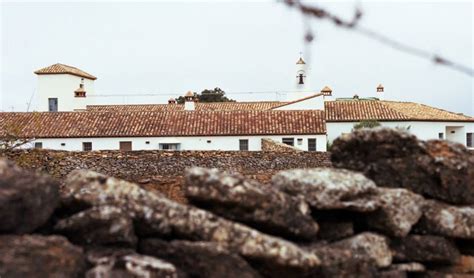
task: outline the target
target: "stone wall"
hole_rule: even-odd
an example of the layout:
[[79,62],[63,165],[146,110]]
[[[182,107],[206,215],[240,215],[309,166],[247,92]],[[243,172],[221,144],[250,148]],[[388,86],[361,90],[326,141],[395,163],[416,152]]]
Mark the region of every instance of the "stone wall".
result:
[[22,150],[4,154],[23,168],[39,170],[61,179],[74,169],[88,169],[137,183],[148,189],[156,189],[172,199],[185,202],[182,191],[183,174],[185,169],[192,166],[197,166],[239,172],[250,178],[256,179],[264,183],[268,181],[274,173],[280,170],[299,168],[310,168],[324,166],[331,166],[329,153],[317,152],[279,152],[275,151],[255,152],[229,151],[182,151],[178,152],[166,151],[136,151],[130,152],[110,151],[74,152],[43,150]]
[[262,151],[282,152],[300,152],[302,151],[292,146],[267,138],[263,138],[261,141],[261,147]]

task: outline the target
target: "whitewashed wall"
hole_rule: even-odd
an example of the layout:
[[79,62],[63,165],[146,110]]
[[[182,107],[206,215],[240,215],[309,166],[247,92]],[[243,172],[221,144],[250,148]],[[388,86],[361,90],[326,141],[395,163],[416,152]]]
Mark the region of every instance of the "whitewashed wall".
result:
[[[394,128],[399,127],[405,128],[410,127],[409,131],[420,139],[425,140],[434,139],[438,139],[439,133],[443,133],[445,139],[466,145],[466,133],[470,132],[474,132],[474,123],[460,122],[431,122],[412,121],[408,122],[380,122],[382,126]],[[327,133],[328,141],[331,142],[343,133],[350,133],[352,130],[354,125],[360,122],[327,122]],[[455,131],[455,133],[451,133],[451,131]]]
[[[24,147],[29,148],[33,147],[35,142],[41,142],[44,149],[48,149],[74,151],[82,151],[82,142],[92,142],[92,146],[93,150],[115,150],[119,149],[119,142],[124,141],[132,141],[132,150],[158,150],[160,143],[180,143],[181,150],[219,150],[232,151],[239,150],[239,139],[249,139],[249,151],[257,151],[261,150],[261,138],[268,138],[282,143],[282,138],[295,138],[295,147],[304,150],[308,150],[308,138],[317,138],[317,151],[326,151],[326,135],[286,135],[284,136],[217,136],[195,137],[135,137],[113,138],[46,138],[38,139]],[[303,139],[301,145],[298,145],[298,138]],[[61,143],[65,143],[65,146],[61,146]],[[150,144],[145,144],[147,140]],[[210,139],[210,143],[206,142]]]
[[[324,110],[324,97],[322,96],[319,96],[297,102],[277,108],[272,109],[274,110]],[[308,96],[307,94],[306,97]]]
[[81,77],[68,74],[50,74],[46,75],[38,75],[37,104],[36,111],[48,111],[48,98],[58,98],[58,111],[73,111],[79,109],[85,109],[88,102],[88,96],[95,94],[94,87],[94,81],[89,79],[84,78],[84,88],[86,91],[86,98],[79,97],[79,98],[74,97],[74,91],[79,88],[81,81]]

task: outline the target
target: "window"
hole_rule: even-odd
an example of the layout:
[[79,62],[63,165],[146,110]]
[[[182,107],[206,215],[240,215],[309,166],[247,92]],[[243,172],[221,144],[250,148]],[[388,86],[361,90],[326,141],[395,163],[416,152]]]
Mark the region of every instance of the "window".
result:
[[466,146],[471,148],[474,147],[474,133],[466,133]]
[[444,140],[444,133],[439,133],[438,136],[438,138],[442,140],[443,138]]
[[34,144],[34,148],[38,149],[42,149],[43,147],[42,142],[35,142]]
[[180,144],[178,143],[160,143],[159,146],[160,150],[179,150],[180,148]]
[[292,146],[294,146],[294,138],[283,138],[282,141],[282,143]]
[[132,151],[132,142],[130,141],[121,141],[123,142],[119,142],[119,147],[120,151]]
[[242,151],[248,151],[249,149],[249,140],[247,139],[240,139],[239,142],[239,150]]
[[150,141],[146,141],[145,144],[150,144]]
[[303,138],[298,138],[297,140],[297,144],[300,145],[304,144],[303,143]]
[[84,142],[82,143],[83,149],[83,151],[91,151],[92,149],[92,142]]
[[65,146],[66,144],[65,143],[61,143],[61,146]]
[[315,138],[308,138],[308,151],[316,151],[317,149],[317,143],[316,145],[317,139]]
[[211,140],[207,140],[207,143],[211,143]]
[[58,110],[58,99],[56,98],[48,98],[48,106],[49,112],[57,112]]

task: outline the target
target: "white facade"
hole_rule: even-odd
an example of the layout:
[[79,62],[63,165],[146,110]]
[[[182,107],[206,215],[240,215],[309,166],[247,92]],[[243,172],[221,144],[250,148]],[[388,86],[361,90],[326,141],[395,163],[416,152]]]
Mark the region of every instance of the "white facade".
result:
[[303,101],[299,101],[280,107],[275,108],[272,110],[324,110],[324,100],[325,102],[324,96],[320,95],[321,96],[317,96],[310,98],[309,98]]
[[92,142],[92,150],[118,150],[121,142],[132,142],[132,150],[157,150],[162,149],[162,144],[179,144],[179,150],[210,150],[239,151],[240,140],[248,140],[248,151],[261,151],[261,139],[268,138],[278,142],[282,142],[283,138],[294,138],[294,147],[306,151],[308,150],[308,139],[316,139],[316,151],[326,151],[326,135],[316,134],[318,135],[300,135],[256,136],[212,136],[190,137],[145,137],[85,138],[39,138],[23,147],[28,148],[35,147],[35,143],[41,143],[43,149],[48,149],[72,151],[82,151],[84,142]]
[[[474,122],[443,122],[421,121],[379,121],[380,124],[385,127],[396,128],[402,128],[413,134],[418,138],[422,140],[439,139],[442,135],[443,139],[466,145],[466,141],[467,133],[474,133]],[[358,121],[356,122],[326,122],[328,142],[332,143],[336,138],[342,134],[352,132],[354,125],[359,123]]]
[[[58,111],[74,111],[87,109],[85,108],[88,103],[88,96],[95,94],[94,87],[94,80],[92,80],[69,74],[38,74],[37,97],[37,107],[36,111],[49,111],[49,99],[57,98],[57,105]],[[83,80],[84,85],[84,89],[86,92],[86,97],[75,97],[74,91],[78,89]]]

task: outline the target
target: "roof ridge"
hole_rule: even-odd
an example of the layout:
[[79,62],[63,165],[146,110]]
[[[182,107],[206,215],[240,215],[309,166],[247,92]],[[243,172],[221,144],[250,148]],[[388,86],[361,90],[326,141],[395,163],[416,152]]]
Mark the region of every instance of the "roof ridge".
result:
[[315,97],[322,96],[325,94],[320,92],[309,96],[292,101],[284,103],[281,105],[270,108],[269,110],[273,110],[273,109],[282,107],[296,103],[313,98]]

